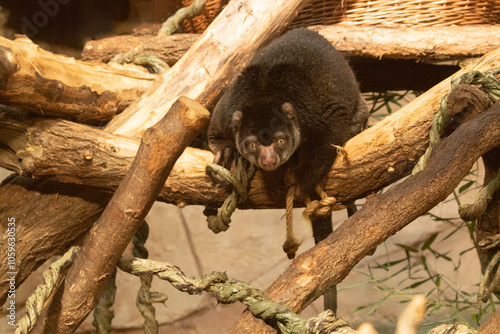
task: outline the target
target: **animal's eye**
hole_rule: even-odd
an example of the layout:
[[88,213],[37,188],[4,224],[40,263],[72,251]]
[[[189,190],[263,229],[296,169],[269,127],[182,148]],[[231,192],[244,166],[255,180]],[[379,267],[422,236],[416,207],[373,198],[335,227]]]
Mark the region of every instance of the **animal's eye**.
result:
[[281,146],[283,146],[285,143],[285,139],[283,138],[278,138],[277,140],[277,144]]
[[254,150],[258,147],[257,146],[255,142],[252,142],[248,143],[248,147],[250,150]]

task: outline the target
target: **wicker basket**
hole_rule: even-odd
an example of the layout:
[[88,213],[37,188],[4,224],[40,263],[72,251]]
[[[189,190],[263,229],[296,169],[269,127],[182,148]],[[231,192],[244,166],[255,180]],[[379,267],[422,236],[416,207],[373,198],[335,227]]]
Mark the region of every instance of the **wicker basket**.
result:
[[[230,0],[207,0],[205,11],[200,15],[192,19],[184,20],[183,27],[185,32],[200,33],[204,31],[208,26],[217,16],[224,8]],[[182,0],[183,6],[187,6],[195,0]]]
[[416,0],[372,0],[360,1],[346,0],[342,1],[322,0],[315,0],[310,3],[298,16],[290,27],[334,24],[355,25],[395,25],[418,26],[461,25],[493,24],[500,23],[500,1],[490,0],[464,0],[460,1],[448,0],[436,0],[432,1]]
[[[290,27],[339,24],[346,25],[394,25],[417,26],[462,25],[493,24],[500,23],[500,1],[492,0],[464,0],[458,1],[448,0],[323,0],[313,0],[306,6],[292,23]],[[205,12],[201,15],[193,19],[184,21],[184,29],[188,32],[203,32],[210,23],[222,10],[229,0],[207,0]],[[184,6],[189,5],[194,0],[181,0]]]

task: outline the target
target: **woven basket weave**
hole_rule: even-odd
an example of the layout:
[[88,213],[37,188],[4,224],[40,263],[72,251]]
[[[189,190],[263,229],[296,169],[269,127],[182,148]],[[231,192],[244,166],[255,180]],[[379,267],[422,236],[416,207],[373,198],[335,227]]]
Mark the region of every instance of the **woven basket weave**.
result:
[[[338,24],[347,25],[394,25],[417,26],[462,25],[493,24],[500,23],[500,1],[494,0],[463,0],[459,1],[449,0],[324,0],[313,0],[306,6],[292,23],[289,28],[304,26]],[[220,12],[229,0],[207,0],[205,12],[198,17],[191,20],[185,20],[184,25],[185,31],[201,33]],[[184,7],[194,0],[182,0]]]
[[[230,0],[207,0],[204,12],[200,15],[192,19],[184,20],[183,27],[185,32],[198,33],[202,33],[224,8]],[[195,0],[182,0],[183,6],[187,6]],[[266,0],[271,1],[273,0]]]

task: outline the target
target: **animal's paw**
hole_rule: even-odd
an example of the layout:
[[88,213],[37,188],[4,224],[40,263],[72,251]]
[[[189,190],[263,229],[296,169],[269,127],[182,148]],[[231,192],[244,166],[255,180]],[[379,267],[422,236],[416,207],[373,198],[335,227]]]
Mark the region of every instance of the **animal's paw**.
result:
[[238,153],[236,149],[234,144],[230,141],[215,141],[210,143],[210,147],[214,155],[214,163],[222,166],[228,169],[230,169],[233,161],[237,161]]

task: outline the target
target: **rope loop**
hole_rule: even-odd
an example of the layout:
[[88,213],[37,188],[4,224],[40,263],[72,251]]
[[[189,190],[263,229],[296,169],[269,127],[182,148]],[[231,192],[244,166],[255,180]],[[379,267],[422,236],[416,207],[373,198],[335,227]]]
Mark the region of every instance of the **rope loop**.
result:
[[328,215],[334,211],[345,209],[346,207],[345,205],[338,203],[335,197],[329,197],[324,191],[318,183],[315,190],[321,199],[312,201],[308,198],[306,201],[306,208],[303,213],[303,216],[310,221],[314,219],[318,216]]
[[211,177],[214,182],[223,186],[231,184],[233,187],[232,193],[228,196],[219,210],[212,207],[208,207],[203,211],[207,218],[208,227],[216,234],[227,230],[231,221],[231,216],[238,204],[247,200],[248,196],[248,186],[255,173],[255,167],[246,160],[239,156],[238,161],[238,168],[236,176],[233,176],[229,170],[216,164],[211,164],[206,166],[206,173]]
[[[429,135],[429,145],[424,154],[420,157],[411,174],[415,174],[423,170],[427,164],[434,149],[440,142],[440,140],[445,128],[450,121],[451,118],[447,109],[448,93],[442,98],[439,109],[434,115]],[[451,84],[451,91],[462,84],[469,85],[481,85],[483,89],[489,96],[493,102],[495,102],[500,99],[500,83],[497,77],[500,72],[500,67],[498,67],[489,72],[483,73],[479,71],[471,71],[453,80]]]

